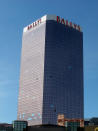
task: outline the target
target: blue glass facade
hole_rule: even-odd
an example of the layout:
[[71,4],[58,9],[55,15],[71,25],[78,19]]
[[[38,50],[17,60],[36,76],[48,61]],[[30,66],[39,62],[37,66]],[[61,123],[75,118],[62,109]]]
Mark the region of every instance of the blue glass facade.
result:
[[42,119],[44,124],[57,124],[57,118],[58,114],[64,114],[65,118],[70,118],[70,119],[74,118],[83,119],[84,115],[83,98],[83,33],[76,30],[72,28],[56,22],[54,21],[47,21],[46,25],[45,54],[44,76],[44,82],[43,101],[43,114]]

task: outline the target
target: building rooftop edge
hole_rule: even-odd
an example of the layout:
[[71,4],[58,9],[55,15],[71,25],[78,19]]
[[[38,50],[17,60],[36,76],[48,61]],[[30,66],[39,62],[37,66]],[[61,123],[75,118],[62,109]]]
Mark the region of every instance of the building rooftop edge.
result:
[[[47,14],[43,16],[38,19],[32,23],[28,25],[23,28],[23,32],[26,32],[27,30],[33,28],[31,27],[35,27],[35,26],[40,24],[48,20],[53,20],[63,24],[67,25],[71,27],[73,27],[78,29],[79,26],[80,30],[79,28],[80,32],[82,32],[82,30],[80,26],[76,24],[74,24],[74,23],[64,19],[64,18],[61,17],[56,15]],[[76,26],[77,27],[75,27],[75,26]]]

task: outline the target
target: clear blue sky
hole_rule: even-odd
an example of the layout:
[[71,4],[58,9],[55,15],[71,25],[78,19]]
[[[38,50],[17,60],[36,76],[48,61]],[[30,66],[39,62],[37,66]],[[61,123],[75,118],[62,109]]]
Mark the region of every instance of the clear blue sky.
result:
[[46,14],[53,14],[58,15],[64,18],[81,25],[83,30],[84,36],[84,86],[85,96],[84,100],[85,100],[84,104],[85,108],[84,107],[85,114],[85,118],[89,118],[94,116],[98,117],[98,0],[0,0],[0,122],[6,122],[11,123],[13,119],[14,120],[17,119],[17,101],[19,85],[20,60],[21,52],[22,37],[22,33],[23,27],[29,24]]

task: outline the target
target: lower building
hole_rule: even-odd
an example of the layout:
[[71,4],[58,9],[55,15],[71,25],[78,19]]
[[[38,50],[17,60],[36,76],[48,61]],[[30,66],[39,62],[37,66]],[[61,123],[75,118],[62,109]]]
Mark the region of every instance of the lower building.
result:
[[28,131],[68,131],[66,127],[54,125],[41,125],[37,126],[28,126]]
[[90,119],[90,123],[92,123],[94,125],[98,125],[98,117],[94,117]]
[[27,121],[22,121],[17,120],[13,121],[13,131],[26,131],[27,129],[28,124]]
[[84,121],[84,125],[87,126],[97,126],[98,124],[98,117],[94,117],[90,119],[85,119]]
[[0,131],[13,131],[13,129],[12,124],[2,123],[0,123]]
[[84,122],[84,126],[89,126],[90,120],[91,119],[85,119]]
[[[26,121],[21,121],[17,120],[13,121],[13,124],[1,123],[0,124],[0,131],[98,131],[98,125],[91,125],[93,126],[87,125],[83,127],[81,127],[82,124],[81,123],[85,121],[72,119],[74,120],[71,119],[69,120],[70,119],[62,119],[62,122],[64,123],[63,127],[61,122],[59,123],[62,125],[58,126],[60,125],[53,125],[49,124],[45,125],[40,125],[28,126],[28,122]],[[61,117],[63,118],[63,116]]]

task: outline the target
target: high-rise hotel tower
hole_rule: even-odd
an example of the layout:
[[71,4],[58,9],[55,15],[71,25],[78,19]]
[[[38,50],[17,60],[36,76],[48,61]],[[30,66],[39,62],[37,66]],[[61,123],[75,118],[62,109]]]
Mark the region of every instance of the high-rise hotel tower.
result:
[[29,125],[50,124],[57,124],[57,118],[59,114],[63,114],[66,118],[70,119],[74,118],[79,119],[83,119],[84,115],[84,104],[83,100],[84,96],[83,89],[83,34],[79,25],[73,24],[73,23],[63,19],[58,16],[50,15],[46,15],[24,28],[23,32],[22,47],[21,65],[20,76],[20,83],[18,103],[18,120],[28,120]]

